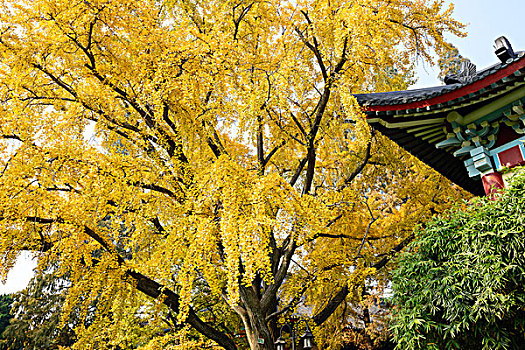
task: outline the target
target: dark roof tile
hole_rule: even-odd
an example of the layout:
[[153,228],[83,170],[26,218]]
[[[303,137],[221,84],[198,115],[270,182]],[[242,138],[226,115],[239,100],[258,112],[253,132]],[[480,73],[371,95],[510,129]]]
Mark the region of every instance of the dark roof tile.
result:
[[[496,64],[478,72],[474,75],[465,79],[463,83],[459,83],[418,89],[399,91],[374,93],[354,94],[359,104],[363,106],[374,106],[391,105],[406,104],[425,100],[439,96],[453,91],[483,79],[488,76],[491,75],[513,63],[522,59],[525,53],[522,51],[517,54],[516,58],[510,59],[506,62]],[[501,83],[497,84],[496,83],[491,87],[495,88],[502,84]],[[481,89],[480,92],[484,91],[486,89]]]

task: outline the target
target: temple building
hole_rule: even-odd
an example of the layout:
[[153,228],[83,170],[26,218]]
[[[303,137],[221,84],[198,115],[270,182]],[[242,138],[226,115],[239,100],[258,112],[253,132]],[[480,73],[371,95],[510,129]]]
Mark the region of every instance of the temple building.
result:
[[507,168],[511,168],[525,163],[525,52],[514,52],[508,40],[504,37],[499,37],[495,43],[496,55],[500,62],[479,72],[471,62],[463,62],[460,73],[444,77],[445,85],[413,90],[363,94],[354,95],[365,111],[369,123],[376,129],[459,186],[476,195],[490,194],[504,186],[502,172]]

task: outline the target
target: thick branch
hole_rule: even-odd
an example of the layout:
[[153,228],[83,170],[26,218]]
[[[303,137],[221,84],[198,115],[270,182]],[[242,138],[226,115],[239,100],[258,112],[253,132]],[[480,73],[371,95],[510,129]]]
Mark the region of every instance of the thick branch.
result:
[[134,183],[133,185],[137,186],[141,188],[150,190],[154,191],[168,195],[168,196],[176,199],[180,199],[180,197],[176,196],[174,192],[164,187],[154,184],[153,184]]
[[412,234],[406,238],[391,250],[389,255],[388,255],[384,257],[379,261],[370,265],[372,267],[376,269],[377,270],[383,268],[392,258],[394,254],[399,252],[403,249],[415,238],[415,234]]
[[349,289],[347,285],[344,285],[339,291],[327,304],[325,307],[312,318],[316,325],[320,325],[326,321],[343,301],[344,301],[346,297],[349,293]]
[[307,156],[300,161],[295,173],[294,174],[291,179],[290,181],[290,185],[293,186],[294,186],[298,179],[306,164],[308,160]]
[[305,181],[305,184],[303,190],[303,194],[308,194],[310,191],[312,185],[315,172],[316,152],[314,147],[309,147],[308,150],[307,157],[308,163]]
[[[149,278],[137,272],[133,271],[127,270],[125,275],[132,279],[132,282],[138,290],[153,298],[164,298],[164,304],[170,308],[173,312],[179,312],[180,303],[179,300],[179,296],[169,289]],[[237,349],[235,342],[224,333],[219,331],[200,319],[192,308],[190,308],[186,321],[188,323],[200,333],[213,340],[225,349],[229,350],[233,350]]]
[[[160,284],[148,277],[136,271],[125,269],[125,275],[130,278],[130,282],[141,292],[153,298],[164,298],[163,303],[175,312],[179,312],[180,305],[179,296],[168,288]],[[225,349],[230,350],[237,350],[235,342],[225,334],[219,331],[200,319],[192,308],[190,307],[186,321],[200,333],[213,340]],[[96,231],[85,225],[84,232],[92,238],[106,250],[116,256],[119,266],[125,267],[125,261],[107,241],[100,235]],[[50,224],[63,222],[63,219],[55,219],[36,217],[37,216],[29,217],[25,217],[28,222],[34,222],[42,224]],[[42,245],[42,252],[50,249],[50,243],[47,242]]]
[[280,287],[284,280],[287,274],[291,260],[296,249],[296,243],[292,238],[290,242],[286,248],[284,252],[283,256],[281,260],[281,264],[276,273],[274,277],[274,282],[265,290],[263,295],[261,299],[261,309],[265,310],[269,309],[270,303]]
[[347,186],[361,173],[371,157],[371,148],[372,142],[371,139],[367,146],[364,158],[361,162],[356,168],[345,180],[342,186],[340,186],[339,190],[341,190],[346,186]]
[[284,139],[283,141],[272,149],[264,159],[263,163],[265,167],[266,166],[275,153],[282,147],[285,145],[286,141]]
[[258,118],[257,143],[257,157],[259,165],[259,174],[262,175],[264,174],[265,165],[264,156],[264,146],[263,129],[262,118],[260,115]]
[[[349,292],[348,286],[344,285],[338,292],[327,304],[326,306],[313,317],[313,321],[314,321],[316,325],[320,325],[325,322],[345,299]],[[414,234],[412,234],[405,239],[391,250],[389,255],[386,256],[377,262],[369,265],[377,270],[378,270],[384,267],[392,258],[394,254],[399,252],[409,244],[414,238]]]
[[[301,40],[314,54],[322,73],[325,82],[328,80],[328,76],[327,71],[325,66],[320,52],[318,46],[318,44],[317,40],[315,36],[313,36],[313,44],[308,41],[304,36],[302,32],[297,28],[295,28],[295,30],[299,36]],[[310,26],[312,23],[306,11],[301,11],[301,12],[307,21]]]

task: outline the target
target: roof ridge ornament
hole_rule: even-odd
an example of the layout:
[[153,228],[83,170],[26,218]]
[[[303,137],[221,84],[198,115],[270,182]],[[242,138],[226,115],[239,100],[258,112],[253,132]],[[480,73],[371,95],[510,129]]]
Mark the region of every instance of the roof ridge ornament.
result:
[[509,41],[505,36],[499,36],[495,41],[495,46],[494,44],[495,52],[495,53],[502,63],[506,63],[508,60],[516,58],[517,56],[512,47],[512,46]]
[[450,74],[445,76],[444,81],[446,85],[457,84],[463,84],[469,82],[470,78],[476,75],[476,65],[472,63],[469,59],[464,59],[461,63],[460,71],[456,74]]

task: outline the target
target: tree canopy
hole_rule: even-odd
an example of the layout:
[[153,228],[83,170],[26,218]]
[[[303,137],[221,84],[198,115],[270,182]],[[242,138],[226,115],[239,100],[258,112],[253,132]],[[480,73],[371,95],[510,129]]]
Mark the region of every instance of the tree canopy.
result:
[[400,257],[399,266],[394,272],[393,277],[396,309],[393,330],[399,349],[522,349],[525,339],[525,248],[524,242],[525,230],[525,172],[514,177],[512,187],[499,196],[497,200],[478,199],[466,205],[457,207],[446,215],[431,221],[426,228],[418,231],[416,240],[409,245],[409,250]]
[[451,18],[452,8],[440,0],[233,1],[19,0],[2,0],[0,8],[0,134],[2,138],[0,163],[0,273],[4,278],[21,250],[38,251],[40,271],[51,265],[56,276],[68,276],[71,282],[64,304],[62,324],[78,304],[85,317],[92,302],[97,299],[97,317],[88,325],[80,322],[74,330],[79,340],[72,348],[119,346],[129,328],[125,310],[155,299],[140,310],[154,319],[167,314],[176,335],[170,346],[177,347],[184,335],[196,344],[208,340],[230,350],[241,346],[244,333],[251,349],[273,349],[280,317],[297,313],[299,305],[315,327],[316,340],[327,349],[338,344],[342,327],[351,320],[366,328],[374,321],[368,310],[375,289],[380,291],[388,260],[409,242],[413,225],[442,210],[461,191],[370,130],[351,93],[405,88],[411,81],[414,58],[431,59],[432,52],[442,53],[447,47],[443,34],[463,35],[462,25]]
[[2,344],[2,335],[4,331],[9,324],[9,322],[12,317],[10,313],[11,306],[13,301],[13,297],[9,294],[2,294],[4,295],[0,295],[0,349],[3,350],[5,349]]
[[[71,283],[67,276],[55,277],[51,268],[35,275],[30,281],[27,287],[21,291],[13,294],[7,311],[10,319],[5,328],[0,338],[0,349],[31,349],[54,350],[63,349],[76,343],[77,337],[75,330],[81,324],[88,328],[93,322],[98,311],[98,298],[93,299],[86,312],[82,301],[72,308],[67,316],[67,322],[61,325],[61,320],[67,294]],[[144,345],[157,333],[161,334],[167,326],[164,322],[158,323],[152,322],[139,311],[137,304],[130,303],[126,313],[127,325],[125,333],[118,345],[107,346],[116,350],[137,349],[139,345]],[[141,307],[148,306],[145,302]]]
[[67,346],[72,344],[75,338],[71,329],[75,322],[70,318],[67,327],[58,327],[60,319],[60,312],[64,299],[65,281],[55,278],[50,274],[38,274],[31,279],[27,288],[13,295],[10,307],[11,319],[0,339],[0,348],[7,349],[37,348],[42,349],[57,349],[61,346]]

